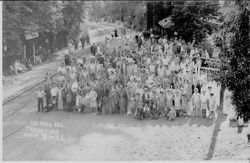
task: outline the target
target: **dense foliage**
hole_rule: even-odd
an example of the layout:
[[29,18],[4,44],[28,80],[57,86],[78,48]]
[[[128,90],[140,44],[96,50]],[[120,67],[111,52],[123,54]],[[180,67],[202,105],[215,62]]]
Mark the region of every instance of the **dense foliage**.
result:
[[249,44],[250,46],[249,33],[249,11],[247,8],[247,1],[240,1],[236,3],[233,2],[223,7],[225,8],[221,11],[221,15],[224,21],[222,28],[218,32],[215,39],[217,46],[222,47],[222,53],[220,56],[222,63],[220,67],[220,72],[216,75],[216,80],[231,91],[232,91],[232,101],[236,108],[237,113],[244,118],[249,120],[250,118],[249,88],[250,84],[249,74],[250,70],[250,62],[249,58],[250,54]]
[[110,21],[110,22],[121,21],[125,23],[127,27],[131,28],[134,30],[143,31],[146,27],[146,3],[141,1],[97,1],[99,2],[94,4],[94,11],[92,12],[92,16],[97,19],[104,19]]
[[[151,2],[122,1],[101,1],[100,3],[96,3],[96,8],[94,8],[98,11],[93,13],[97,19],[111,16],[111,21],[120,20],[124,22],[127,26],[139,31],[143,31],[147,28],[147,24],[153,28],[154,25],[160,27],[157,22],[169,16],[172,16],[174,25],[168,30],[172,32],[177,31],[185,40],[189,41],[193,39],[194,35],[199,43],[201,41],[206,37],[206,34],[210,34],[213,30],[215,28],[214,24],[209,21],[211,19],[215,16],[217,16],[217,12],[219,7],[218,0],[203,0],[199,1],[195,0],[187,1],[186,0],[180,1],[173,1],[169,1]],[[147,7],[150,3],[153,7],[153,11],[147,11]]]
[[215,0],[209,1],[204,0],[200,1],[192,0],[194,1],[181,1],[177,3],[173,3],[174,7],[172,11],[172,16],[174,24],[174,25],[173,29],[179,33],[182,37],[183,39],[187,41],[191,41],[194,36],[198,42],[202,42],[205,37],[206,39],[206,35],[212,33],[216,26],[212,23],[209,21],[214,18],[213,17],[217,16],[217,12],[219,7],[218,5],[218,1]]
[[84,1],[3,1],[3,43],[7,48],[7,52],[5,52],[5,55],[11,53],[11,54],[20,55],[23,53],[22,46],[24,43],[24,34],[31,31],[36,32],[43,33],[47,32],[56,33],[62,30],[66,30],[69,34],[69,38],[74,37],[84,30],[87,30],[84,27],[85,22],[84,17],[89,8],[91,8],[91,3]]

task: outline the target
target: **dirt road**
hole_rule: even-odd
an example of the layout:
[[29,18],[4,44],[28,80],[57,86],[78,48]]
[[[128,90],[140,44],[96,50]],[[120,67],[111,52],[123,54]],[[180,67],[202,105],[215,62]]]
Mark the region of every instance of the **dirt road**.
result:
[[[87,114],[71,113],[60,111],[54,111],[46,113],[38,113],[36,97],[34,92],[38,88],[34,88],[8,103],[3,106],[3,160],[8,161],[27,161],[43,161],[47,160],[60,161],[72,160],[75,161],[83,161],[90,160],[99,161],[104,160],[108,161],[113,160],[121,160],[126,161],[131,160],[135,161],[140,160],[201,160],[205,159],[209,151],[215,124],[214,122],[206,119],[194,118],[178,118],[173,121],[167,121],[163,119],[157,120],[149,120],[139,121],[127,116],[115,115],[100,115],[96,116]],[[219,133],[218,139],[218,146],[215,146],[215,153],[219,155],[214,157],[218,160],[224,159],[229,157],[225,157],[225,151],[229,150],[233,151],[237,145],[235,141],[236,138],[230,137],[232,144],[224,141],[233,131],[227,129],[227,121],[223,121],[221,126],[223,134]],[[237,153],[233,156],[230,154],[230,159],[240,159],[236,156],[241,151],[236,149]],[[248,151],[244,149],[245,155],[241,155],[241,159],[247,159],[246,155]]]

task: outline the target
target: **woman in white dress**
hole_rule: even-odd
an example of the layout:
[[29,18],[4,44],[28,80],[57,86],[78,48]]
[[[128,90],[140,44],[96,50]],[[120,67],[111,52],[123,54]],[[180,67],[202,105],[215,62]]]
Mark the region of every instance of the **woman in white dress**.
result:
[[206,90],[204,89],[202,89],[201,100],[201,109],[202,117],[205,118],[207,117],[208,109],[208,96],[206,94]]
[[200,115],[200,107],[201,103],[200,98],[200,94],[198,92],[198,88],[195,88],[194,90],[194,94],[192,96],[192,103],[193,113],[194,117],[199,117]]
[[216,108],[216,101],[213,93],[211,92],[209,96],[208,102],[209,104],[209,118],[214,119],[212,120],[216,120],[216,114],[215,116]]
[[58,110],[63,110],[63,104],[62,93],[63,85],[65,84],[61,84],[58,88]]
[[177,116],[181,116],[182,105],[181,102],[181,94],[179,90],[177,90],[175,91],[174,102],[175,108]]
[[96,98],[97,100],[97,95],[96,91],[95,91],[93,86],[92,85],[91,90],[89,93],[90,107],[91,111],[96,115],[97,115],[97,110],[98,112],[97,107],[97,103]]

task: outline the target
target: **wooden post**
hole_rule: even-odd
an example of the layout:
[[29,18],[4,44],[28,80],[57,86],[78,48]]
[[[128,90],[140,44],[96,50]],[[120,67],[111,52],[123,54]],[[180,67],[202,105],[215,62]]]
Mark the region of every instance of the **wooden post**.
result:
[[33,61],[35,65],[35,42],[33,42]]

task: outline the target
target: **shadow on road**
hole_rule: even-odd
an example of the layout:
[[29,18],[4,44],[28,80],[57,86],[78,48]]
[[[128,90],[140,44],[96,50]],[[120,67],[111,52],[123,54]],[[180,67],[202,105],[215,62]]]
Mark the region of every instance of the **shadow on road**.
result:
[[227,116],[223,114],[221,110],[219,110],[218,113],[218,117],[215,123],[215,125],[211,141],[208,154],[207,155],[205,159],[206,160],[211,160],[213,156],[214,150],[216,145],[218,134],[219,133],[221,124],[226,120]]

